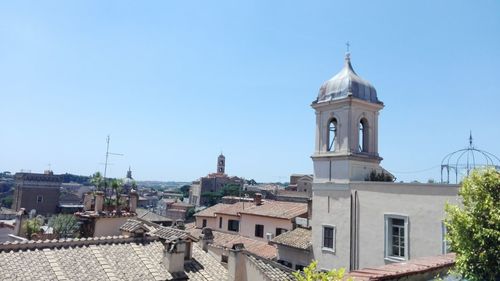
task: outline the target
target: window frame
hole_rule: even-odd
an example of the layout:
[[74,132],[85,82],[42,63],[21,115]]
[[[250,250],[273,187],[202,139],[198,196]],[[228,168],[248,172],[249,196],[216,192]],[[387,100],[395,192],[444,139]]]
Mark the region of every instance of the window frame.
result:
[[[335,254],[336,252],[336,227],[335,225],[327,224],[322,224],[322,232],[321,247],[322,251],[325,251],[330,252]],[[325,229],[327,228],[331,228],[332,230],[332,247],[325,247]]]
[[219,228],[222,229],[223,223],[223,218],[221,217],[219,217]]
[[205,228],[207,225],[207,219],[202,219],[202,228]]
[[[230,231],[235,232],[239,232],[239,222],[240,224],[239,220],[234,220],[228,219],[228,221],[227,226],[228,224],[227,230]],[[234,222],[236,222],[236,230],[232,229],[231,230],[231,225],[232,227]]]
[[37,199],[37,204],[39,204],[43,203],[43,195],[37,195],[36,201]]
[[327,151],[331,152],[335,152],[336,151],[336,147],[338,134],[338,123],[337,118],[334,117],[329,120],[327,127],[328,125],[327,131],[328,135],[327,142]]
[[[410,259],[409,252],[410,245],[409,238],[409,216],[402,214],[384,214],[384,259],[388,261],[396,262],[405,261]],[[404,257],[391,255],[392,251],[393,244],[392,242],[392,219],[399,219],[403,220],[404,232],[403,231],[404,237]]]
[[[255,224],[255,228],[254,235],[256,237],[264,238],[264,225],[260,224]],[[258,234],[258,229],[260,230]],[[260,235],[260,236],[258,235],[259,233]]]
[[[275,237],[280,235],[286,232],[288,232],[288,229],[277,227],[275,230]],[[278,235],[278,230],[280,230],[280,232]]]

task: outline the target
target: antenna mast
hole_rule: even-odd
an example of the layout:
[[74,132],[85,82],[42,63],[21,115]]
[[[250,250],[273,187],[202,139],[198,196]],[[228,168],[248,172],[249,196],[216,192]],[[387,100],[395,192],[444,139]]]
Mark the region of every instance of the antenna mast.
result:
[[107,173],[107,169],[108,163],[109,155],[123,156],[124,154],[115,153],[109,152],[110,137],[108,134],[107,139],[107,145],[105,159],[105,165],[103,177],[105,182]]

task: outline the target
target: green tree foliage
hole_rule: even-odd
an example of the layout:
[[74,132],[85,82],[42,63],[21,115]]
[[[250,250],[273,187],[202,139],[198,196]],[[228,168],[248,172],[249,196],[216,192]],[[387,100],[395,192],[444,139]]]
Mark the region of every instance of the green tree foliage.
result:
[[104,179],[101,174],[100,172],[95,172],[90,179],[91,184],[95,186],[97,188],[95,189],[101,191],[104,185]]
[[27,238],[30,239],[32,238],[33,234],[39,233],[41,231],[41,227],[43,224],[43,219],[40,217],[36,217],[31,219],[26,220],[23,224],[23,227],[25,231],[26,235]]
[[325,272],[317,271],[317,261],[312,261],[308,266],[303,269],[303,271],[297,271],[292,273],[297,281],[351,281],[351,278],[344,279],[345,271],[346,270],[342,268],[337,270],[334,269],[330,271]]
[[63,238],[74,237],[77,232],[78,232],[79,228],[78,221],[73,215],[67,214],[58,214],[60,215],[53,216],[49,221],[49,226],[53,228],[53,232],[57,234],[59,238]]
[[446,208],[447,216],[445,222],[448,232],[447,238],[451,245],[452,250],[457,254],[456,261],[455,271],[468,280],[472,281],[479,280],[500,280],[500,173],[490,168],[489,170],[473,171],[471,175],[464,180],[459,191],[462,201],[463,207],[447,204]]
[[393,182],[394,180],[394,179],[390,174],[383,172],[378,173],[374,170],[372,170],[370,174],[365,178],[365,181],[370,181],[389,182]]
[[114,196],[115,194],[115,204],[116,210],[119,210],[120,208],[120,196],[123,189],[123,181],[119,179],[115,179],[111,181],[111,186]]
[[182,194],[184,198],[185,198],[189,197],[189,193],[190,185],[184,185],[180,187],[179,190]]

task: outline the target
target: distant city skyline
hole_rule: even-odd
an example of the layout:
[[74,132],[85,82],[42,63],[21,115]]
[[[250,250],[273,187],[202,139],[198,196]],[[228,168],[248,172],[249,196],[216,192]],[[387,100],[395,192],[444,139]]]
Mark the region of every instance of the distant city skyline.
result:
[[317,96],[319,87],[342,68],[346,46],[349,41],[353,67],[359,75],[373,84],[385,105],[379,120],[379,153],[384,159],[380,165],[396,175],[398,181],[440,181],[440,162],[446,154],[468,146],[469,131],[473,134],[475,146],[499,156],[500,90],[496,84],[500,73],[500,31],[499,3],[495,1],[417,1],[412,3],[391,1],[312,2],[259,1],[240,3],[225,1],[214,4],[201,1],[176,3],[156,1],[141,3],[115,1],[55,2],[24,1],[0,3],[0,85],[2,132],[0,139],[0,171],[18,172],[22,169],[40,172],[50,167],[54,172],[87,175],[104,170],[107,135],[111,136],[110,151],[124,155],[110,157],[109,177],[124,177],[130,165],[136,180],[191,181],[216,171],[218,154],[222,151],[226,157],[226,174],[264,182],[286,182],[292,173],[312,173],[312,155],[314,147],[315,116],[310,104]]

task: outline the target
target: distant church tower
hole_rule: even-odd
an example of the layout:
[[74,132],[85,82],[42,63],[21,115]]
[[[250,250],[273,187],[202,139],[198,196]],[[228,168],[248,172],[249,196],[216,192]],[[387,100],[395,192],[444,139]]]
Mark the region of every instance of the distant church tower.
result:
[[222,153],[218,156],[217,165],[217,173],[224,174],[225,172],[225,157]]
[[378,153],[378,120],[379,112],[385,105],[378,99],[376,89],[367,81],[358,76],[351,66],[350,53],[346,53],[344,65],[341,71],[322,85],[317,98],[311,105],[316,114],[316,129],[315,150],[312,158],[314,165],[314,183],[329,182],[362,181],[374,170],[378,172],[383,171],[379,164],[382,159]]

